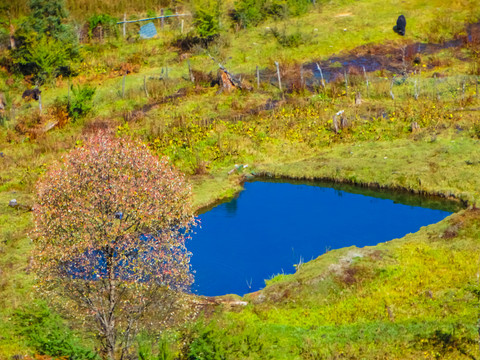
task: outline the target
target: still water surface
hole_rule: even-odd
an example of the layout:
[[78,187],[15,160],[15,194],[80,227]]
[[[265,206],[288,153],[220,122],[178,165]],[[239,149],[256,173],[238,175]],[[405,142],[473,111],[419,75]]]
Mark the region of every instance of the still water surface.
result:
[[351,246],[364,247],[394,239],[419,230],[423,226],[438,222],[458,209],[458,205],[448,202],[400,194],[373,191],[349,187],[342,187],[319,183],[301,184],[256,181],[245,183],[245,190],[228,203],[223,203],[200,215],[201,225],[186,246],[193,254],[191,261],[196,276],[192,289],[197,294],[212,296],[234,293],[241,295],[264,288],[266,280],[279,273],[294,273],[294,264],[312,260],[328,250]]

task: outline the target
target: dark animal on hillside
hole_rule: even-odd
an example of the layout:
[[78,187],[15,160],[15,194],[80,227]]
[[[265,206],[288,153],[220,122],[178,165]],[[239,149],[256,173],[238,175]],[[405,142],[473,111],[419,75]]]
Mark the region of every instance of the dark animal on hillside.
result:
[[32,99],[38,101],[41,93],[40,89],[36,88],[35,89],[31,89],[25,90],[21,97],[24,99]]
[[396,26],[393,27],[393,30],[400,35],[404,36],[405,34],[406,24],[406,20],[404,16],[405,15],[400,15],[397,20],[397,22]]

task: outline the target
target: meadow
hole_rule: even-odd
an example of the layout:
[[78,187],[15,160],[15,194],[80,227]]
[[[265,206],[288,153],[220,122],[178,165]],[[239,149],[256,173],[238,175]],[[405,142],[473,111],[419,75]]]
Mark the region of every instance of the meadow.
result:
[[[234,2],[222,3],[221,31],[207,46],[190,41],[196,25],[186,17],[182,34],[179,21],[169,21],[156,39],[138,40],[138,25],[129,25],[126,39],[118,32],[107,37],[86,39],[80,46],[81,60],[70,65],[77,75],[51,77],[42,86],[42,111],[36,101],[23,101],[21,92],[35,85],[28,79],[9,70],[7,48],[1,52],[0,87],[7,105],[0,118],[0,358],[57,358],[63,356],[93,357],[91,337],[77,319],[63,318],[44,306],[35,290],[35,277],[30,271],[32,216],[27,208],[33,206],[36,181],[53,162],[99,129],[144,140],[157,155],[167,155],[194,185],[194,203],[197,210],[233,197],[250,176],[298,179],[322,179],[370,188],[386,188],[456,199],[467,207],[442,222],[422,228],[419,232],[370,248],[349,248],[331,251],[299,267],[294,275],[279,275],[266,280],[266,289],[242,298],[249,303],[242,309],[229,304],[232,297],[214,300],[197,321],[166,332],[154,327],[137,340],[142,358],[237,359],[400,358],[407,359],[478,358],[479,279],[479,210],[480,133],[478,88],[480,37],[475,26],[479,21],[478,1],[409,1],[344,0],[312,4],[304,14],[265,19],[256,26],[240,26],[227,15]],[[99,12],[120,18],[125,11],[137,19],[173,5],[144,2],[135,6],[119,1],[100,8],[87,1],[66,3],[77,23]],[[218,62],[242,79],[245,89],[228,92],[217,83]],[[403,38],[391,31],[400,12],[407,17],[407,34]],[[65,103],[76,102],[87,105],[84,116],[69,115]],[[317,62],[333,80],[322,85],[316,66]],[[19,1],[13,15],[26,14],[26,5]],[[235,164],[249,164],[247,169],[229,174]],[[25,205],[25,209],[7,206],[12,198]],[[278,62],[283,86],[280,90],[274,62]],[[187,1],[177,9],[191,10]],[[83,89],[95,89],[90,98]],[[261,86],[256,86],[258,66]],[[362,70],[375,62],[377,68]]]

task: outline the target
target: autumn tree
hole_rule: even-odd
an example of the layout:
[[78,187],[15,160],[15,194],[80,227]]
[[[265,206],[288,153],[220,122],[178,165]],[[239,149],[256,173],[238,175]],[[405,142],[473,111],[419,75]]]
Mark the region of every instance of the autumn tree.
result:
[[33,238],[35,246],[34,264],[39,280],[39,289],[47,293],[51,298],[60,297],[81,313],[84,321],[91,321],[98,331],[104,356],[110,359],[124,359],[131,354],[133,341],[138,330],[142,328],[142,317],[150,308],[159,313],[177,293],[188,288],[193,280],[190,270],[190,255],[185,247],[185,241],[195,221],[190,204],[191,191],[183,176],[172,167],[166,158],[159,159],[151,153],[145,145],[131,140],[114,138],[103,133],[92,137],[51,166],[37,184],[37,201],[34,209],[35,229]]

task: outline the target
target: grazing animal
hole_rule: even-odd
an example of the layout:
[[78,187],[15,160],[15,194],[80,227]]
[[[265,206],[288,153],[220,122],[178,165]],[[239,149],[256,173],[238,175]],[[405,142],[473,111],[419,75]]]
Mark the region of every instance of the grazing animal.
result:
[[393,27],[393,30],[400,35],[404,36],[405,34],[406,24],[406,20],[404,16],[405,15],[400,15],[397,20],[397,22],[396,26]]
[[24,99],[32,99],[36,101],[38,101],[41,93],[41,90],[37,88],[33,88],[35,89],[29,89],[25,90],[21,97]]

